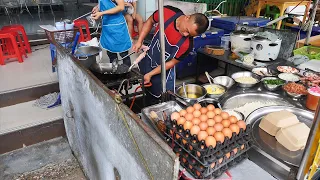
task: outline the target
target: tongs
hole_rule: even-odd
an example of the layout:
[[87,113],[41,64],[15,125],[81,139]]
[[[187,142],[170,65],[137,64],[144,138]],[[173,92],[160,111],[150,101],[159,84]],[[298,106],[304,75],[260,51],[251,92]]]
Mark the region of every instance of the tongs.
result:
[[215,91],[215,89],[213,85],[213,82],[210,80],[214,80],[213,79],[206,70],[205,74],[209,82],[211,87],[212,87],[213,91]]

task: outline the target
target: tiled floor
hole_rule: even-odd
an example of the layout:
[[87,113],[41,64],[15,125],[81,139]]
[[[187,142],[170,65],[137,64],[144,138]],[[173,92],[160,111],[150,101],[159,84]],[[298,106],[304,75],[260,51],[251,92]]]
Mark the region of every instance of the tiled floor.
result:
[[33,105],[35,101],[28,101],[30,102],[21,103],[16,105],[4,107],[5,108],[0,108],[0,135],[3,134],[34,126],[41,124],[42,124],[62,118],[62,110],[61,106],[46,110],[47,109],[43,109],[36,107],[33,106]]
[[0,66],[0,93],[6,92],[28,87],[33,86],[55,82],[57,81],[57,73],[52,73],[51,64],[51,60],[50,53],[48,45],[44,45],[40,46],[32,47],[33,50],[35,50],[32,54],[28,54],[28,58],[24,58],[24,62],[19,64],[17,60],[9,61],[7,60],[5,65]]

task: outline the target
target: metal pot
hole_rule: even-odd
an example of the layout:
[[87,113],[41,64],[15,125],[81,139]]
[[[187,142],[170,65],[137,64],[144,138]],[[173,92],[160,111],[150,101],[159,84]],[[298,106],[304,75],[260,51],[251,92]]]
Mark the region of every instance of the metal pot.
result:
[[261,61],[271,61],[276,60],[280,51],[281,44],[282,40],[280,39],[279,39],[272,43],[269,39],[258,36],[256,36],[252,38],[251,43],[251,48],[253,52],[255,57],[254,58]]
[[235,49],[250,49],[250,48],[251,42],[250,44],[251,39],[254,35],[253,33],[244,31],[235,31],[230,34],[231,48],[232,53]]
[[90,68],[92,64],[96,62],[96,56],[101,52],[101,48],[93,46],[82,46],[77,49],[74,55],[76,57],[77,57],[81,64],[83,64],[86,68]]
[[193,104],[204,98],[207,94],[207,92],[205,88],[199,85],[193,84],[188,84],[186,85],[185,85],[187,97],[185,96],[183,86],[178,87],[176,91],[176,95],[180,98],[184,99],[187,102],[191,104]]
[[[227,88],[224,86],[217,84],[211,84],[213,85],[209,84],[206,84],[202,86],[206,89],[207,93],[207,97],[211,98],[218,99],[227,92]],[[220,94],[210,94],[210,91],[209,93],[208,88],[219,88],[223,89],[224,92]],[[211,87],[212,86],[214,87]]]

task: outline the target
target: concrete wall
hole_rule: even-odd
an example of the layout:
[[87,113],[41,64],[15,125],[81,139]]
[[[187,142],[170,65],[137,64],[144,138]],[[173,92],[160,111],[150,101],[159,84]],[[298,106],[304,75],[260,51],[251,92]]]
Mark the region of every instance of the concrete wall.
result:
[[[58,72],[62,101],[62,105],[65,113],[64,120],[67,136],[72,150],[82,166],[87,177],[92,180],[113,180],[118,172],[122,180],[138,180],[149,179],[145,168],[131,139],[122,119],[117,110],[115,102],[113,98],[113,94],[94,77],[90,72],[59,50],[58,53]],[[121,103],[120,108],[124,114],[132,132],[142,153],[145,158],[154,178],[166,180],[177,179],[179,161],[168,145],[152,131],[126,106]]]

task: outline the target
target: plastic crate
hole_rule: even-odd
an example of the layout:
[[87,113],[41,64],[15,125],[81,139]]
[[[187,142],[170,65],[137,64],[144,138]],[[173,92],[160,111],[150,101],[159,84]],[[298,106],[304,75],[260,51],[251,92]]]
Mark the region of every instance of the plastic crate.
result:
[[[319,47],[309,46],[305,46],[294,50],[293,53],[294,51],[294,55],[304,55],[308,57],[310,59],[319,59],[320,55],[320,49]],[[309,54],[308,51],[308,47],[309,49]]]

